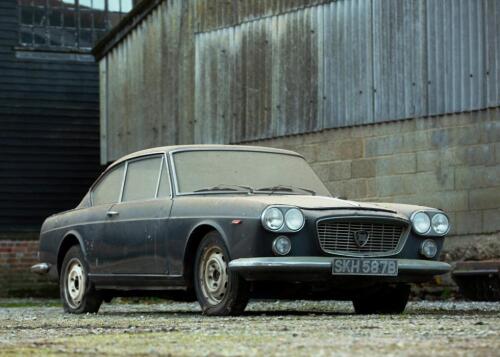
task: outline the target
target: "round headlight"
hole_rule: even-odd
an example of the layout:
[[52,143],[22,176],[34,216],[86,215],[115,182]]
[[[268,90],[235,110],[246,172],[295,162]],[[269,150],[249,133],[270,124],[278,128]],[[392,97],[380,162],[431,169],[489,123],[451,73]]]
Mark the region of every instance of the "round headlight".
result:
[[431,226],[432,224],[432,228],[436,233],[441,235],[447,233],[447,232],[449,228],[449,222],[447,216],[441,213],[438,213],[433,216]]
[[431,222],[429,217],[426,213],[422,212],[417,212],[412,218],[412,222],[414,230],[419,234],[425,234],[429,231],[431,226]]
[[428,258],[434,258],[437,253],[437,246],[434,240],[428,239],[422,243],[420,250],[420,253],[424,256]]
[[302,213],[299,209],[295,208],[291,208],[286,212],[285,217],[285,223],[287,227],[288,228],[293,231],[297,231],[301,229],[303,227],[304,223],[304,217]]
[[272,248],[273,252],[277,255],[286,255],[290,252],[291,248],[291,242],[289,238],[285,236],[278,236],[273,242]]
[[284,221],[283,213],[279,209],[275,207],[267,208],[263,215],[262,220],[263,223],[265,227],[273,231],[279,230],[283,225]]

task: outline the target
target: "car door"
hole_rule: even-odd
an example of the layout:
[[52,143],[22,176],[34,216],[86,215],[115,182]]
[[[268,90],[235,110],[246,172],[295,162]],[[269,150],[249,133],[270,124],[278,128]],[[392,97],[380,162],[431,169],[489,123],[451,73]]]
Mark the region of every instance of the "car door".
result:
[[103,238],[108,220],[108,213],[113,205],[114,205],[120,200],[121,190],[125,172],[125,164],[120,164],[106,172],[93,187],[91,191],[91,201],[92,207],[87,209],[92,213],[89,217],[88,221],[80,228],[87,244],[87,257],[91,273],[96,274],[102,273],[103,270],[110,261],[116,261],[118,258],[117,252],[110,246],[108,246]]
[[110,208],[107,214],[107,222],[103,234],[103,245],[113,250],[113,259],[108,259],[103,273],[136,275],[165,274],[166,268],[163,263],[158,244],[159,240],[165,239],[167,233],[168,219],[171,207],[171,197],[163,197],[161,174],[166,169],[166,163],[163,155],[154,155],[130,160],[126,164],[121,200]]

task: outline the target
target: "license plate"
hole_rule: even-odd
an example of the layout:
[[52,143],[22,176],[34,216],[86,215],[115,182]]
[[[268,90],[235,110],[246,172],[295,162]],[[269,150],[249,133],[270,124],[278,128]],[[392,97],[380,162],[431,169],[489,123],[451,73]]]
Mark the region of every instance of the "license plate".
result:
[[332,262],[332,274],[337,275],[365,275],[388,276],[398,276],[398,264],[396,259],[374,259],[352,258],[334,258]]

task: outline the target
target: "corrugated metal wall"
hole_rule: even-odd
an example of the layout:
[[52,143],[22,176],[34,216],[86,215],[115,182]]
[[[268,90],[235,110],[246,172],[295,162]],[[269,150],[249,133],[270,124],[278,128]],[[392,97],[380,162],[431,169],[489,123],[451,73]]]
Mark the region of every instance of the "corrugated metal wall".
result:
[[101,148],[101,162],[107,162],[131,152],[165,143],[189,142],[193,140],[194,92],[194,49],[192,16],[194,12],[186,1],[165,0],[117,46],[101,61]]
[[[473,110],[498,106],[500,101],[500,4],[495,0],[280,0],[264,1],[193,0],[189,1],[167,0],[107,55],[108,106],[107,161],[126,153],[147,146],[181,143],[235,143],[339,127]],[[178,74],[183,71],[193,74],[180,79]]]

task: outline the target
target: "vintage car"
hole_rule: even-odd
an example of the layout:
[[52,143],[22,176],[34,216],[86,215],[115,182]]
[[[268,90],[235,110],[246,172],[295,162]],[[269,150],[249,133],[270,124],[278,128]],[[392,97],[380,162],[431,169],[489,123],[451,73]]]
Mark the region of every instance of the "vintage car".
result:
[[449,271],[450,265],[437,260],[449,227],[448,217],[439,209],[391,203],[362,203],[333,197],[301,155],[291,151],[260,147],[219,145],[195,145],[153,148],[128,155],[111,164],[96,181],[77,208],[48,217],[41,228],[39,253],[40,263],[32,267],[33,272],[46,274],[59,281],[64,310],[71,313],[97,312],[102,302],[122,295],[158,295],[181,299],[197,299],[204,313],[210,315],[242,314],[250,297],[352,299],[356,313],[402,313],[410,294],[409,283],[420,282]]

